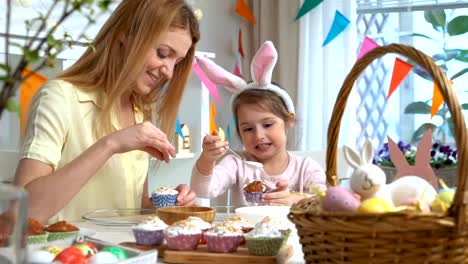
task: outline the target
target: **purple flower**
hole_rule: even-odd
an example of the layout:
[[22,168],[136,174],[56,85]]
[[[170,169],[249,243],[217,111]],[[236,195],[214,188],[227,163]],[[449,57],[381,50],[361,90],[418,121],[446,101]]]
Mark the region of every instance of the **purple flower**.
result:
[[435,150],[431,150],[431,157],[434,157],[436,153]]
[[434,165],[435,169],[440,169],[441,168],[441,164],[439,163],[437,163]]
[[436,149],[440,146],[439,145],[438,143],[434,143],[432,146],[432,148]]

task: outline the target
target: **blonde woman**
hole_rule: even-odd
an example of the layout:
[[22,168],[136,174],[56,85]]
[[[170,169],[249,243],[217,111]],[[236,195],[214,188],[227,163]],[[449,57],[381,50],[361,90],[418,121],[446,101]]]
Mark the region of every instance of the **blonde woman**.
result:
[[[191,9],[181,0],[123,0],[98,33],[93,43],[95,50],[89,48],[76,63],[55,79],[48,82],[38,91],[31,104],[25,140],[16,174],[16,183],[26,188],[29,196],[29,215],[41,221],[78,220],[82,214],[90,210],[103,209],[153,207],[149,197],[147,175],[149,154],[165,162],[175,155],[175,150],[166,135],[172,135],[179,106],[190,73],[195,51],[195,46],[199,39],[199,27]],[[183,185],[178,185],[178,205],[195,204],[195,193]],[[155,125],[150,120],[156,120]]]

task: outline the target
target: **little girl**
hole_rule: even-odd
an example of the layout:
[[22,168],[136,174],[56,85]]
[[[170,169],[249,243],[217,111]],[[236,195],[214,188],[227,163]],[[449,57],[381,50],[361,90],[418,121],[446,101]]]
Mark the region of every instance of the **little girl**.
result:
[[203,150],[192,171],[191,187],[200,197],[213,198],[222,194],[232,187],[233,206],[246,205],[243,193],[243,186],[259,178],[266,184],[269,191],[262,195],[262,203],[273,205],[290,205],[305,197],[290,193],[291,188],[298,191],[306,190],[308,185],[313,185],[321,189],[325,189],[325,173],[319,164],[311,159],[294,155],[286,150],[286,146],[288,129],[294,125],[295,119],[294,105],[289,95],[277,85],[271,83],[271,75],[277,59],[277,53],[272,43],[267,40],[253,58],[251,67],[253,82],[248,84],[240,78],[226,71],[207,58],[197,58],[200,67],[204,72],[214,83],[223,85],[234,93],[231,99],[231,104],[236,124],[236,130],[245,149],[241,154],[246,160],[259,162],[263,164],[263,169],[256,175],[255,169],[250,166],[234,155],[228,155],[216,165],[216,161],[224,155],[229,142],[222,141],[216,133],[206,136],[203,141]]

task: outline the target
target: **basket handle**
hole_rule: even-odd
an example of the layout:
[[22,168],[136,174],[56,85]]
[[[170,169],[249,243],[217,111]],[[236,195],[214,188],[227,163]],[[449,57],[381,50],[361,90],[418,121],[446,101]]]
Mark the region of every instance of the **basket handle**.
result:
[[422,52],[410,46],[399,44],[390,44],[390,45],[378,47],[372,50],[355,63],[355,64],[346,78],[337,97],[329,124],[327,137],[326,168],[327,183],[332,186],[338,185],[337,168],[337,146],[342,117],[346,106],[347,100],[357,78],[373,60],[377,59],[388,53],[394,53],[402,55],[412,60],[425,69],[432,77],[438,86],[448,107],[454,122],[455,136],[458,154],[458,162],[457,166],[458,184],[453,203],[449,211],[450,216],[456,217],[456,223],[458,228],[463,228],[465,221],[465,210],[468,202],[467,181],[468,168],[467,153],[467,129],[461,107],[454,90],[451,86],[445,74],[433,61],[433,59]]

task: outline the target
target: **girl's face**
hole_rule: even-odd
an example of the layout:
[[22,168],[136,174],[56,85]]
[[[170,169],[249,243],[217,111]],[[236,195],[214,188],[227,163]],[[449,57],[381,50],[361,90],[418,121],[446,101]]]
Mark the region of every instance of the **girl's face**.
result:
[[137,78],[137,84],[135,90],[136,93],[140,95],[147,95],[155,89],[160,88],[162,83],[172,78],[173,72],[176,64],[185,58],[186,55],[192,44],[192,39],[190,33],[186,30],[173,28],[162,35],[161,42],[159,46],[150,51],[147,58],[147,61],[144,72]]
[[268,111],[263,110],[259,106],[252,104],[244,104],[239,106],[238,110],[238,122],[240,137],[244,146],[248,152],[257,158],[261,162],[269,159],[286,150],[287,135],[285,122],[279,117]]

